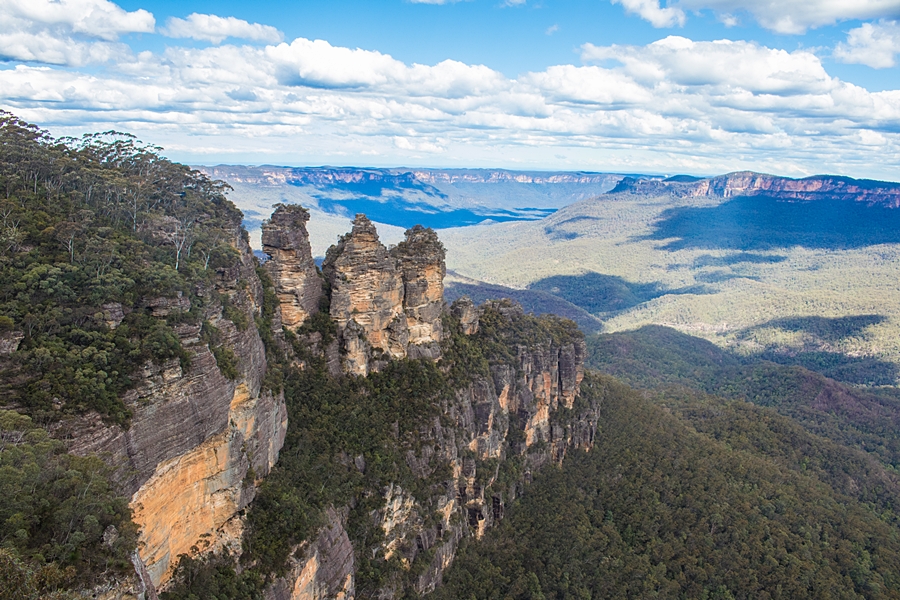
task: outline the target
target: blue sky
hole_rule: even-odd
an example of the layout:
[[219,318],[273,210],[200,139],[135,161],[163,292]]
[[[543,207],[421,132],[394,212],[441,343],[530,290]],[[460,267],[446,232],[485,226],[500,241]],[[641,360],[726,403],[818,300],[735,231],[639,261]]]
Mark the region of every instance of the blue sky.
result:
[[247,163],[519,168],[709,174],[744,168],[798,176],[822,171],[895,180],[900,160],[900,0],[671,0],[511,0],[440,2],[333,0],[326,2],[159,2],[92,0],[0,0],[0,106],[61,135],[116,128],[166,148],[168,156],[194,164]]

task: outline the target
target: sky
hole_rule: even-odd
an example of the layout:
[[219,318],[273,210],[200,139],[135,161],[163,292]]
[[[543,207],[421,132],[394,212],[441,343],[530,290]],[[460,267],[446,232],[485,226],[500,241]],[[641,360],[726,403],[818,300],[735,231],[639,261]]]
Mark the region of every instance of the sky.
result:
[[169,158],[191,164],[243,164],[452,167],[711,175],[742,169],[793,176],[827,173],[900,181],[900,0],[346,0],[277,2],[97,0],[0,0],[0,107],[59,136],[111,130],[126,131],[162,148]]

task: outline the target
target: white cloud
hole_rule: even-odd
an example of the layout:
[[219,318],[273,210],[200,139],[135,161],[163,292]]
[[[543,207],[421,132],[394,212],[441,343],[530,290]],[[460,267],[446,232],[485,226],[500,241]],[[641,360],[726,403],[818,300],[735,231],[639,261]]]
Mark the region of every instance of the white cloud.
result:
[[145,10],[129,12],[106,0],[60,0],[56,2],[45,0],[0,0],[0,13],[4,18],[0,39],[0,59],[71,66],[78,67],[93,63],[102,63],[130,53],[128,46],[115,42],[121,34],[153,32],[155,24],[154,16]]
[[0,105],[61,134],[112,128],[130,130],[155,143],[180,151],[178,158],[195,162],[276,159],[284,163],[367,162],[372,155],[389,164],[432,163],[437,155],[443,164],[512,166],[520,161],[542,168],[552,168],[556,152],[567,156],[567,163],[595,169],[675,170],[677,165],[702,164],[707,171],[754,168],[778,171],[828,171],[891,178],[884,156],[900,154],[900,91],[873,93],[830,76],[817,56],[805,51],[790,52],[741,41],[697,42],[675,35],[644,46],[583,46],[584,66],[558,65],[510,79],[484,66],[447,60],[433,65],[409,64],[375,51],[334,46],[322,40],[299,39],[265,47],[225,45],[202,48],[172,47],[161,55],[147,51],[116,62],[99,72],[22,65],[0,70]]
[[546,29],[545,34],[549,36],[559,31],[560,28],[558,24],[554,24]]
[[174,18],[169,18],[165,27],[161,32],[168,37],[177,38],[189,38],[207,41],[218,44],[228,38],[234,38],[274,43],[283,41],[283,34],[274,27],[257,23],[252,23],[232,17],[221,17],[216,15],[192,13],[186,19]]
[[839,60],[846,63],[862,64],[875,68],[888,68],[896,65],[896,56],[900,51],[900,24],[896,21],[881,21],[877,23],[866,23],[849,31],[846,43],[839,43],[835,49],[834,56]]
[[670,27],[677,25],[682,26],[685,21],[685,14],[681,9],[672,7],[661,7],[659,0],[610,0],[614,4],[622,4],[626,11],[637,15],[651,23],[655,28]]
[[0,14],[11,20],[4,27],[7,31],[24,26],[36,28],[58,27],[71,32],[109,41],[116,40],[123,33],[148,33],[154,31],[155,21],[153,15],[142,9],[130,12],[107,0],[0,0]]
[[833,84],[817,56],[807,51],[790,52],[764,47],[752,42],[723,40],[708,42],[695,42],[683,37],[671,36],[645,46],[618,46],[598,47],[587,43],[582,48],[582,59],[587,62],[613,60],[623,64],[627,72],[640,81],[650,85],[667,83],[692,88],[701,86],[724,87],[724,91],[731,92],[741,90],[756,94],[789,95],[800,92],[814,92],[826,90]]
[[685,11],[713,10],[725,24],[735,24],[738,13],[747,14],[765,28],[779,33],[792,34],[801,34],[810,29],[848,20],[867,20],[900,16],[900,0],[686,0],[672,0],[666,8],[661,7],[660,0],[611,0],[612,4],[620,3],[631,13],[637,14],[658,28],[684,24]]
[[45,31],[41,31],[34,33],[21,31],[10,33],[0,33],[0,57],[19,61],[72,66],[78,67],[93,63],[107,62],[116,56],[128,53],[128,48],[121,44],[105,42],[85,42],[57,37]]
[[501,74],[483,66],[466,64],[451,60],[445,60],[432,67],[416,64],[409,66],[388,55],[374,51],[336,47],[323,40],[310,41],[299,37],[290,44],[284,43],[266,48],[266,54],[275,66],[281,82],[286,85],[319,88],[369,88],[387,86],[402,88],[414,95],[429,95],[441,97],[461,97],[485,92],[503,85],[505,80]]

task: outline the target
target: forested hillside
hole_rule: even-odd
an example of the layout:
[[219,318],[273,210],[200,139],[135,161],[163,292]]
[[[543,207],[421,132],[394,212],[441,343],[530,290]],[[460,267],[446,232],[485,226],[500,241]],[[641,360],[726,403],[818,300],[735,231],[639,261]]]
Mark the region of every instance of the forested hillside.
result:
[[[593,451],[575,456],[561,468],[543,471],[498,529],[488,533],[483,541],[467,543],[435,597],[450,598],[895,598],[900,596],[900,542],[894,510],[897,486],[892,474],[880,481],[859,470],[859,458],[808,435],[770,411],[700,397],[661,395],[649,399],[606,376],[593,376],[592,385],[603,388],[602,432]],[[866,499],[857,486],[868,489]]]

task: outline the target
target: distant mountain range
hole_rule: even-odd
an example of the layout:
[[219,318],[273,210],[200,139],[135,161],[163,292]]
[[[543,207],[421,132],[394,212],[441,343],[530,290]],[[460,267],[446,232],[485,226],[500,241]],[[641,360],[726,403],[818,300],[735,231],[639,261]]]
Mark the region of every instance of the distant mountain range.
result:
[[439,228],[466,226],[480,223],[540,219],[569,204],[605,193],[614,187],[626,175],[582,172],[545,172],[472,169],[431,169],[328,167],[220,166],[197,168],[211,177],[228,181],[235,189],[229,196],[246,214],[248,229],[254,229],[259,216],[266,217],[274,202],[295,202],[326,214],[348,218],[363,212],[375,222],[406,228],[416,224]]
[[730,198],[737,196],[765,196],[772,199],[805,201],[820,200],[853,200],[895,208],[900,207],[900,183],[860,179],[829,175],[817,175],[800,179],[743,171],[704,179],[682,175],[661,180],[657,179],[626,177],[620,180],[610,193],[629,192],[643,194],[669,193],[685,197],[700,197]]

